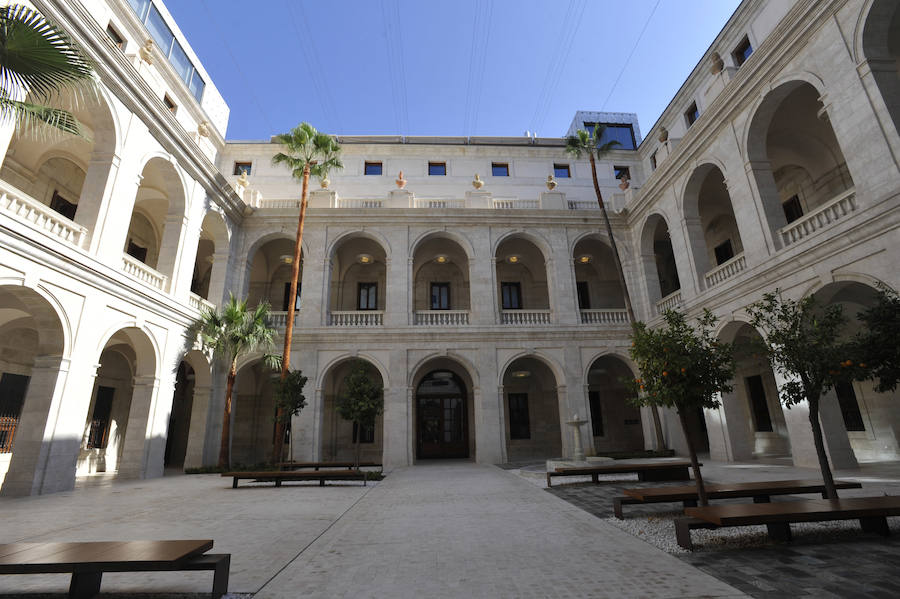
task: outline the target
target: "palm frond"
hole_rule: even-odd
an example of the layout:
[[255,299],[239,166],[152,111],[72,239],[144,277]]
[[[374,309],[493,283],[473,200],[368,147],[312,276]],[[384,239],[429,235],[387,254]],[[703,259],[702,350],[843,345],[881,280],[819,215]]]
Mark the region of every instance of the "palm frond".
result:
[[0,95],[0,122],[9,120],[13,121],[18,132],[28,132],[34,134],[39,138],[45,137],[52,133],[65,133],[74,135],[90,141],[81,124],[73,114],[65,110],[46,106],[13,100]]

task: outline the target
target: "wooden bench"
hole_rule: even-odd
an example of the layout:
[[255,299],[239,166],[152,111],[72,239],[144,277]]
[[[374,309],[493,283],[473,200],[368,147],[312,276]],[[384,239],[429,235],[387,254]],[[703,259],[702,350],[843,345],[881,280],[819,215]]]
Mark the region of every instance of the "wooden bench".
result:
[[194,571],[205,570],[214,571],[212,597],[216,599],[227,593],[230,564],[230,554],[205,554],[213,545],[213,540],[165,540],[159,541],[65,542],[57,543],[16,543],[0,545],[0,574],[27,574],[72,573],[68,595],[69,599],[90,599],[99,594],[103,572]]
[[[289,462],[283,462],[278,464],[279,470],[289,470],[310,469],[319,470],[322,468],[343,468],[354,469],[356,465],[354,461],[308,462],[300,462],[293,461]],[[374,462],[361,462],[359,464],[359,468],[368,467],[375,467],[382,468],[382,464]]]
[[[706,484],[705,489],[709,499],[744,498],[752,498],[755,503],[770,502],[770,496],[813,493],[820,493],[825,496],[824,482],[815,480],[782,480],[780,481],[763,481],[713,484]],[[622,506],[628,504],[682,502],[685,507],[696,507],[698,499],[696,485],[623,489],[624,497],[613,498],[614,515],[619,519],[623,519]],[[859,482],[842,481],[838,480],[834,482],[837,489],[845,489],[862,488]]]
[[690,461],[658,461],[656,462],[639,462],[617,463],[585,467],[560,467],[546,473],[547,487],[551,487],[551,477],[578,476],[591,475],[593,483],[599,484],[599,474],[637,473],[639,481],[657,481],[690,480],[689,470],[691,466]]
[[875,532],[885,536],[889,534],[886,516],[900,516],[900,496],[881,496],[879,497],[847,498],[833,500],[823,499],[769,503],[739,504],[685,508],[685,517],[675,519],[676,539],[681,548],[692,550],[690,531],[696,528],[714,528],[734,526],[766,525],[770,539],[787,542],[791,539],[790,523],[858,519],[864,532]]
[[284,481],[302,481],[319,480],[319,486],[324,486],[327,480],[362,480],[366,487],[367,473],[360,470],[348,469],[346,470],[287,471],[232,472],[222,473],[221,477],[233,477],[233,488],[237,488],[239,479],[252,480],[256,482],[274,482],[276,487],[281,487]]

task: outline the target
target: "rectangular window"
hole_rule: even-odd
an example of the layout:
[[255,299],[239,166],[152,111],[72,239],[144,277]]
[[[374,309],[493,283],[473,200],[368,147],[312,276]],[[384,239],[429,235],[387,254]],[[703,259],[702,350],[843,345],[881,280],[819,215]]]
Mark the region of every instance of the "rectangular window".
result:
[[165,22],[161,14],[155,6],[151,4],[148,14],[145,21],[145,25],[162,54],[168,58],[174,41],[174,36],[171,30]]
[[[289,304],[290,290],[291,282],[289,281],[284,283],[283,306],[282,311],[289,311]],[[298,281],[294,310],[299,310],[301,305],[301,283]]]
[[610,142],[618,142],[612,149],[617,149],[632,150],[636,149],[636,142],[631,124],[609,123],[593,123],[585,122],[584,125],[592,139],[598,124],[604,127],[599,139],[597,141],[597,145],[604,145]]
[[579,310],[585,310],[590,309],[590,298],[588,281],[577,281],[576,285],[578,304]]
[[375,433],[374,426],[364,426],[363,425],[361,435],[359,431],[360,428],[357,422],[353,422],[352,441],[355,445],[359,437],[359,443],[363,444],[368,443],[374,443]]
[[377,283],[371,282],[366,282],[362,283],[358,283],[358,310],[377,310]]
[[739,67],[749,58],[753,51],[752,47],[747,36],[746,35],[732,53],[736,66]]
[[838,400],[845,425],[846,431],[866,431],[865,427],[855,392],[852,383],[843,381],[835,384],[835,390]]
[[54,191],[50,204],[50,208],[69,219],[74,220],[77,208],[77,204],[70,202],[59,195],[58,191]]
[[434,176],[446,176],[446,162],[428,162],[428,174]]
[[186,82],[190,81],[190,78],[194,67],[178,40],[174,41],[170,55],[170,62],[181,79]]
[[631,180],[630,169],[626,166],[614,166],[614,175],[615,179],[623,179]]
[[365,175],[383,175],[383,167],[382,162],[371,162],[365,161],[364,172]]
[[248,176],[252,174],[252,162],[234,162],[233,175],[240,175],[245,172]]
[[126,253],[136,259],[146,264],[146,260],[148,251],[148,248],[140,246],[129,239],[127,246]]
[[556,164],[556,162],[553,166],[555,178],[570,178],[570,168],[569,164]]
[[655,170],[657,167],[657,154],[655,150],[651,155],[650,158],[650,162],[651,170]]
[[115,46],[119,48],[120,50],[124,50],[125,46],[125,40],[116,30],[110,22],[106,29],[107,36],[108,36]]
[[433,282],[430,284],[431,310],[450,310],[450,282]]
[[797,220],[803,216],[803,210],[798,196],[794,195],[782,204],[783,210],[786,218],[786,222],[789,224]]
[[169,111],[173,114],[177,114],[177,104],[166,94],[163,99],[164,104]]
[[0,453],[8,453],[12,451],[16,427],[21,414],[30,377],[23,375],[8,373],[3,373],[0,377]]
[[762,377],[758,375],[746,377],[745,381],[755,426],[756,432],[772,432],[773,429],[769,410]]
[[530,439],[530,424],[528,408],[528,395],[525,393],[510,393],[508,397],[509,404],[510,432],[510,439]]
[[492,176],[497,177],[509,177],[509,167],[508,163],[498,163],[494,162],[492,165]]
[[205,83],[202,78],[195,69],[192,74],[191,80],[188,84],[189,90],[198,102],[201,100],[205,87]]
[[714,252],[716,259],[717,265],[721,265],[734,257],[734,253],[731,241],[732,240],[728,239],[714,248]]
[[86,447],[88,449],[102,449],[107,447],[110,426],[112,403],[116,388],[104,386],[98,386],[93,412],[91,418]]
[[519,282],[501,282],[501,289],[502,309],[522,309],[521,286]]
[[592,435],[596,437],[600,437],[604,436],[604,432],[602,408],[599,391],[588,391],[589,401],[589,407],[591,415],[592,431]]
[[697,107],[696,102],[693,102],[684,114],[687,122],[688,127],[692,125],[699,117],[699,111]]
[[150,4],[150,0],[127,0],[137,15],[139,19],[143,22],[146,18],[147,14]]

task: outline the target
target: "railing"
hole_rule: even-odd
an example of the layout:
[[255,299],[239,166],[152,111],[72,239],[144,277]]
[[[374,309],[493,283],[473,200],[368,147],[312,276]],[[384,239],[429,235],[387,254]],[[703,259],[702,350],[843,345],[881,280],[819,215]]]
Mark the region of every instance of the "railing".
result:
[[437,208],[441,209],[446,208],[465,208],[465,199],[460,199],[448,198],[422,199],[416,198],[414,201],[414,208]]
[[580,311],[582,324],[620,325],[624,324],[628,324],[628,318],[627,311],[623,309],[584,309]]
[[[268,318],[267,322],[268,326],[277,329],[280,333],[284,331],[286,327],[288,312],[284,311],[270,311],[268,314]],[[299,311],[294,311],[294,323],[296,326],[296,322]]]
[[348,327],[382,326],[384,318],[384,311],[363,310],[361,311],[333,311],[330,313],[329,326]]
[[189,294],[189,303],[191,307],[199,311],[204,312],[211,311],[215,311],[216,305],[201,297],[193,293]]
[[550,324],[550,309],[536,310],[501,310],[501,324],[527,325],[533,325]]
[[88,229],[79,225],[47,206],[29,197],[25,194],[4,182],[0,186],[0,210],[19,220],[23,221],[49,235],[79,247],[83,245]]
[[157,289],[164,290],[166,285],[167,277],[127,254],[122,254],[122,270],[127,274]]
[[741,253],[706,273],[705,278],[706,284],[708,288],[720,283],[732,277],[742,271],[746,268],[746,262],[743,253]]
[[469,310],[421,310],[414,313],[414,325],[437,326],[444,326],[465,325],[469,324]]
[[515,198],[493,198],[492,203],[494,209],[540,209],[540,201],[536,199],[534,200],[530,200]]
[[349,208],[364,209],[383,208],[385,200],[381,198],[337,198],[336,203],[336,208]]
[[661,315],[667,310],[674,309],[681,304],[682,300],[680,288],[656,302],[657,313]]
[[599,204],[595,201],[573,200],[568,200],[568,208],[571,210],[599,210]]
[[299,209],[300,201],[299,199],[261,199],[255,202],[255,207],[261,209]]
[[855,188],[851,188],[832,200],[808,214],[780,229],[780,233],[785,246],[799,241],[817,231],[826,228],[836,221],[852,212],[856,209],[855,196]]

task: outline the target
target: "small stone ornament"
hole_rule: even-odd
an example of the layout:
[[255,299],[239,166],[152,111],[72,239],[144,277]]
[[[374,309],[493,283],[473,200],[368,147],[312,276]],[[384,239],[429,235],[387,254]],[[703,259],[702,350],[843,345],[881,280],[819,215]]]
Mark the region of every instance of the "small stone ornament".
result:
[[558,184],[553,175],[551,174],[547,176],[546,184],[548,191],[552,191],[556,188]]
[[668,130],[664,127],[660,127],[658,135],[658,139],[660,143],[665,142],[668,140],[669,134]]
[[398,189],[402,189],[406,186],[407,182],[407,181],[403,176],[403,170],[399,171],[397,179],[395,180],[396,186],[397,184]]
[[153,56],[152,51],[154,44],[153,40],[149,37],[145,42],[143,46],[139,50],[139,54],[142,60],[146,62],[149,66],[153,64]]
[[209,137],[210,133],[209,125],[208,121],[203,121],[198,124],[197,131],[199,136],[204,137]]
[[480,190],[484,185],[484,181],[480,180],[479,174],[476,173],[472,182],[472,184],[475,189],[476,190]]
[[321,189],[327,189],[330,184],[330,180],[325,176],[320,179],[320,185]]

